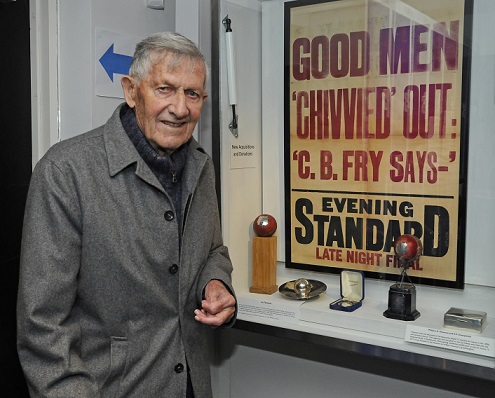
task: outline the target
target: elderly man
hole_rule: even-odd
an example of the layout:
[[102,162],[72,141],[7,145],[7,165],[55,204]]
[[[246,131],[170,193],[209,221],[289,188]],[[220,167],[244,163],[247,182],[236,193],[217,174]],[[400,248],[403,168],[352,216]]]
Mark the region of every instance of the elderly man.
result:
[[53,146],[35,167],[28,196],[23,236],[18,304],[18,352],[32,397],[211,397],[207,333],[213,327],[233,323],[236,303],[231,283],[232,267],[227,250],[222,241],[212,162],[192,136],[207,94],[205,88],[207,64],[196,46],[181,35],[161,32],[137,44],[129,75],[122,78],[125,100],[104,126]]

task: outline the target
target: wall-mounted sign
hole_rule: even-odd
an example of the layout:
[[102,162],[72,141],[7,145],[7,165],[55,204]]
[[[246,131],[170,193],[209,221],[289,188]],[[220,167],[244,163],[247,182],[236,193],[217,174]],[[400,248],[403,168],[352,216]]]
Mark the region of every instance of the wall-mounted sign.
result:
[[361,270],[368,276],[395,280],[399,272],[393,251],[394,240],[402,234],[412,234],[422,240],[424,255],[407,271],[414,282],[459,288],[463,286],[467,148],[467,99],[468,93],[470,32],[464,31],[471,25],[464,20],[472,16],[472,2],[468,0],[404,0],[399,2],[354,0],[296,1],[285,3],[285,89],[286,263],[286,267],[339,273],[342,268]]
[[121,76],[128,74],[129,68],[136,45],[141,39],[137,37],[131,36],[96,28],[95,33],[95,95],[107,97],[123,98],[123,93],[121,85]]
[[240,138],[231,140],[231,147],[230,168],[232,169],[255,168],[259,160],[259,149],[257,145],[251,141],[247,140]]

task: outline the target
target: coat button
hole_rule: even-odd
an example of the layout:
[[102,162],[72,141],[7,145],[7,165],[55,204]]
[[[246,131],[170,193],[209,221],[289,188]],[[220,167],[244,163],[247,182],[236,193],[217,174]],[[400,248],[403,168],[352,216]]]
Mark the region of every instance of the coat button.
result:
[[177,363],[179,364],[175,365],[174,369],[176,373],[182,373],[184,370],[184,365],[181,363]]
[[172,275],[173,274],[177,273],[178,269],[179,268],[177,264],[174,264],[169,267],[169,271]]
[[174,218],[174,213],[171,211],[166,211],[164,215],[165,219],[165,220],[170,221],[172,221]]

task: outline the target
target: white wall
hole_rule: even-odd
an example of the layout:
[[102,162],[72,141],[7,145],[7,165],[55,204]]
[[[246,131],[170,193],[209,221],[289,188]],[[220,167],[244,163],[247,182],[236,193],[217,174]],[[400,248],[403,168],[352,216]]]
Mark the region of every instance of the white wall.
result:
[[[251,262],[250,240],[252,236],[252,222],[262,211],[261,174],[261,139],[262,135],[261,74],[260,52],[261,44],[261,7],[259,1],[221,1],[220,13],[222,21],[227,14],[232,21],[237,93],[238,139],[233,136],[228,127],[232,120],[232,112],[229,102],[226,72],[225,39],[225,29],[222,24],[220,36],[221,92],[221,123],[222,211],[224,239],[229,249],[234,266],[233,280],[235,285],[245,284],[249,275],[247,271]],[[250,145],[254,147],[253,156],[246,160],[239,162],[237,157],[233,156],[233,146]]]
[[495,235],[495,173],[495,162],[494,158],[495,138],[495,44],[493,38],[495,34],[495,27],[493,23],[493,18],[495,14],[495,2],[488,0],[475,0],[474,5],[474,11],[471,83],[468,170],[467,228],[466,233],[466,282],[474,284],[489,286],[495,286],[495,272],[492,240]]
[[[96,95],[95,73],[101,66],[97,63],[100,55],[94,55],[97,44],[96,31],[103,30],[134,39],[136,42],[152,33],[167,30],[180,32],[198,44],[208,61],[211,56],[211,27],[210,0],[164,0],[164,11],[147,8],[145,0],[115,0],[93,1],[61,0],[30,0],[32,25],[33,101],[33,166],[53,143],[85,132],[106,122],[118,104],[123,101],[123,94],[120,98]],[[206,150],[211,153],[211,104],[206,102],[195,136],[204,145]],[[114,80],[120,85],[120,75],[116,75]],[[134,43],[129,54],[124,55],[132,55]]]
[[145,1],[127,0],[81,1],[76,0],[63,0],[58,2],[59,6],[59,30],[60,49],[59,53],[60,85],[60,123],[61,139],[77,135],[100,125],[106,122],[118,104],[122,102],[122,98],[99,97],[95,93],[95,70],[96,66],[95,51],[95,30],[98,28],[121,34],[143,38],[154,32],[175,29],[175,1],[165,1],[165,10],[157,10],[146,8]]

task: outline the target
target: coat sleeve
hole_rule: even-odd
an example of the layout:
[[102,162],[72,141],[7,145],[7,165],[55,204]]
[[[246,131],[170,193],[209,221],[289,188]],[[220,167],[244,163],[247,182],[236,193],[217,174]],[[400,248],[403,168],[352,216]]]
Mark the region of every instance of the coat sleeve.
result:
[[[209,221],[213,226],[213,233],[211,237],[211,245],[206,265],[203,269],[200,277],[198,293],[197,299],[199,304],[204,297],[204,290],[209,281],[214,279],[222,281],[231,294],[235,297],[235,293],[233,288],[231,276],[233,269],[228,250],[228,248],[224,245],[221,231],[219,210],[215,192],[214,171],[211,162],[208,161],[206,171],[208,184],[211,188],[211,206],[207,207],[212,210],[207,212],[211,218]],[[231,326],[235,321],[237,314],[237,302],[234,316],[227,326]]]
[[17,341],[19,357],[32,397],[99,397],[98,389],[90,373],[79,356],[80,331],[72,310],[76,298],[78,273],[81,255],[81,211],[73,179],[45,157],[37,165],[32,176],[25,212],[21,256],[20,273],[17,308],[17,324],[18,332]]
[[[223,245],[220,234],[220,239],[217,243],[213,245],[206,265],[201,276],[201,281],[199,286],[202,286],[201,293],[198,297],[199,302],[203,299],[206,286],[212,279],[220,280],[231,294],[235,297],[235,293],[232,285],[231,274],[233,267],[229,256],[227,247]],[[229,322],[222,325],[229,327],[233,325],[237,317],[237,300],[236,298],[235,311],[234,315]],[[219,226],[217,230],[220,230]]]

